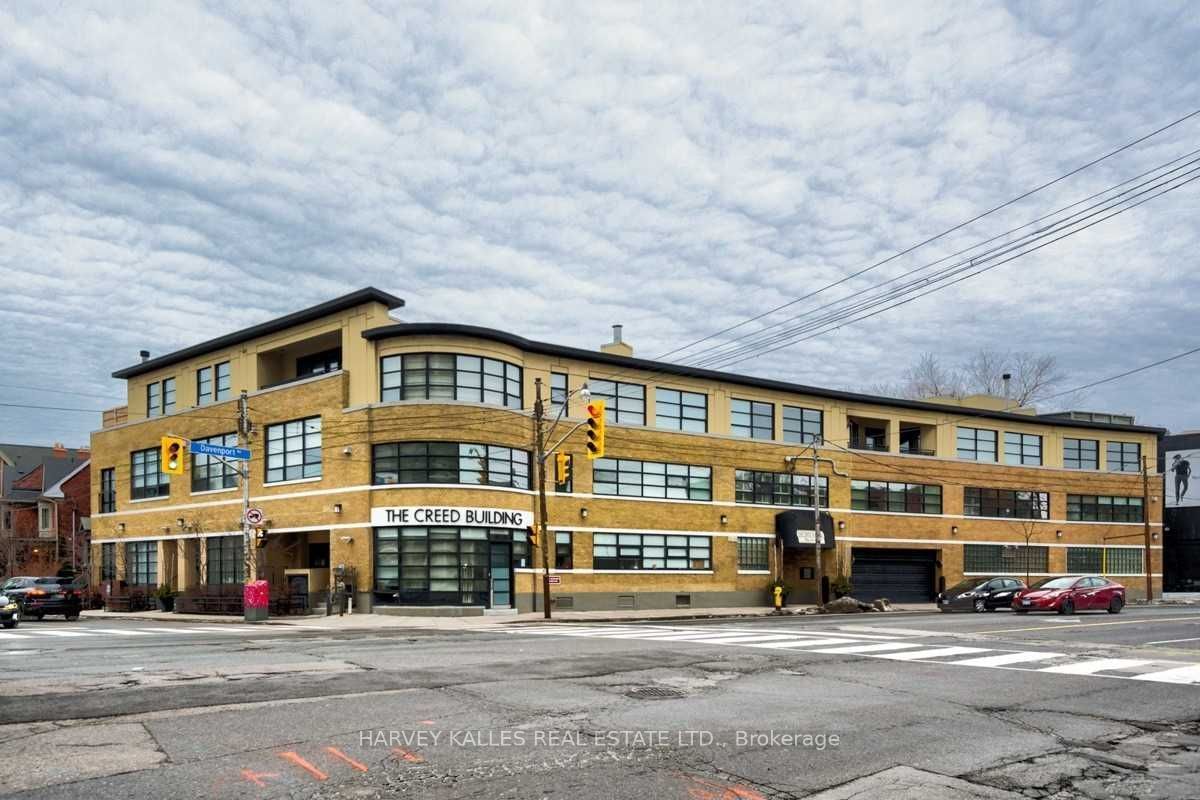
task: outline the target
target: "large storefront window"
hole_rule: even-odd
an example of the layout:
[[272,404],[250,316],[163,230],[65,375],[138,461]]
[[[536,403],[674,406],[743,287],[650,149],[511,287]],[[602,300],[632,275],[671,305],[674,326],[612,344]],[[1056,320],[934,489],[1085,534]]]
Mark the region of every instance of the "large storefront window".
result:
[[385,402],[404,400],[433,400],[440,399],[487,403],[518,409],[522,407],[522,368],[513,364],[495,359],[448,353],[422,353],[388,356],[381,359],[381,400]]
[[529,456],[528,451],[492,445],[448,442],[407,442],[403,443],[376,445],[373,449],[373,483],[377,485],[417,483],[436,483],[497,486],[530,489]]
[[157,585],[157,553],[158,543],[153,541],[126,542],[126,582],[131,585]]
[[243,541],[241,536],[221,536],[206,539],[206,584],[212,585],[221,584],[242,584],[244,572]]
[[[735,500],[740,503],[812,507],[812,475],[737,469],[735,473]],[[821,504],[827,505],[828,478],[821,475],[818,486]]]
[[374,530],[374,602],[380,605],[477,605],[491,607],[508,607],[514,604],[513,569],[531,566],[526,532],[505,529],[439,527],[381,527]]

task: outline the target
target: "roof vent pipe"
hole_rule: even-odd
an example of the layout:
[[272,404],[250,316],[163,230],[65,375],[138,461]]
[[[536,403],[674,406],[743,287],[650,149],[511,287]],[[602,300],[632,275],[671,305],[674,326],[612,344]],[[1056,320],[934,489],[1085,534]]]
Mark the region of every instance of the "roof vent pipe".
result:
[[1010,399],[1010,384],[1012,376],[1011,373],[1002,373],[1003,389],[1003,395],[1005,399]]
[[150,351],[142,349],[139,353],[141,363],[146,363],[150,358]]
[[613,332],[613,343],[616,344],[620,343],[624,340],[622,339],[623,325],[621,324],[615,324],[612,326]]

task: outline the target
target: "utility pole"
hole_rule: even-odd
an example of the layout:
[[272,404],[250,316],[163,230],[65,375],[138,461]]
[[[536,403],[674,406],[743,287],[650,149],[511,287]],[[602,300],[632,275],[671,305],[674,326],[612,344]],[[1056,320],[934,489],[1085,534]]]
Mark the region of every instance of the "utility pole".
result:
[[1143,491],[1144,546],[1145,575],[1146,585],[1146,600],[1148,604],[1153,600],[1151,552],[1150,498],[1149,487],[1148,457],[1143,454],[1141,458],[1142,463]]
[[548,517],[546,489],[546,469],[545,434],[543,423],[545,414],[542,391],[542,378],[535,378],[535,400],[534,409],[535,443],[537,470],[538,498],[538,518],[536,528],[538,532],[538,542],[541,548],[543,612],[545,619],[551,619],[551,608],[549,568]]
[[[250,505],[249,501],[250,483],[250,461],[245,461],[239,468],[242,492],[242,502],[241,525],[243,537],[244,565],[244,585],[257,578],[257,552],[256,543],[252,541],[251,528],[247,518]],[[242,390],[239,398],[237,431],[239,447],[249,448],[250,423],[247,390]]]
[[822,538],[820,526],[819,469],[818,447],[821,442],[821,436],[815,436],[811,442],[813,457],[813,473],[811,489],[813,498],[814,546],[814,573],[816,584],[817,605],[821,606],[824,602],[823,593],[823,572],[821,560],[821,552]]

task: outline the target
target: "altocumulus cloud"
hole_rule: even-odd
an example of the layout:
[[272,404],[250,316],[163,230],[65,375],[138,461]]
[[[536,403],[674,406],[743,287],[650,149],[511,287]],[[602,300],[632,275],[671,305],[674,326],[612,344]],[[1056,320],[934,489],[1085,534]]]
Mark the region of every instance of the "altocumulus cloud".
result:
[[[98,408],[121,393],[107,375],[147,347],[159,353],[372,283],[407,298],[404,319],[467,321],[572,344],[595,346],[620,321],[641,355],[655,356],[805,293],[959,222],[1200,106],[1200,12],[1191,4],[936,4],[896,11],[894,4],[810,4],[420,3],[162,4],[9,4],[0,9],[0,402]],[[1193,346],[1200,327],[1195,311],[1198,189],[1186,188],[1036,254],[858,325],[736,365],[741,370],[849,388],[892,380],[917,353],[932,349],[952,360],[982,345],[1055,352],[1078,384]],[[1190,149],[1200,131],[1195,121],[866,276],[788,310],[789,315],[870,285],[1081,197]],[[1088,404],[1178,428],[1198,425],[1189,397],[1200,383],[1200,367],[1193,360],[1094,391]],[[0,408],[0,440],[83,443],[95,416]],[[67,388],[76,395],[11,388],[17,385]]]

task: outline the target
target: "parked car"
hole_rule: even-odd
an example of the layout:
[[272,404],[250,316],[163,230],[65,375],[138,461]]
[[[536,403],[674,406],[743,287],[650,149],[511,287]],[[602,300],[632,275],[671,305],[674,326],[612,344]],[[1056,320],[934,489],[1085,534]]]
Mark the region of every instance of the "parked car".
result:
[[1011,607],[1014,594],[1027,587],[1024,581],[1016,578],[999,576],[975,577],[964,580],[937,595],[937,605],[942,612],[963,611],[982,612]]
[[21,614],[19,605],[15,599],[11,599],[0,591],[0,625],[7,629],[15,628],[19,623]]
[[31,617],[39,620],[48,614],[55,615],[64,615],[67,620],[77,620],[82,609],[82,592],[76,578],[52,577],[16,577],[8,579],[0,588],[0,592],[20,604],[22,617]]
[[1043,579],[1017,594],[1013,599],[1012,608],[1018,613],[1026,613],[1030,611],[1056,611],[1061,614],[1073,614],[1077,611],[1090,610],[1104,610],[1112,614],[1119,614],[1125,604],[1125,586],[1099,576],[1068,576]]

